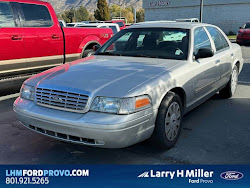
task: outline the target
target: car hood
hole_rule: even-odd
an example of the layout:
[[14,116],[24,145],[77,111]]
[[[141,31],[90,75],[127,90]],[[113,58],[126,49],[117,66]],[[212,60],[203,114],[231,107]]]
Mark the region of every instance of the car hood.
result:
[[28,80],[31,84],[34,80],[36,87],[46,88],[68,90],[79,90],[87,92],[94,95],[96,94],[104,96],[111,95],[115,97],[127,96],[128,92],[140,85],[147,84],[145,83],[161,74],[166,73],[172,68],[181,63],[181,61],[175,60],[158,59],[148,58],[119,57],[115,56],[92,56],[90,57],[73,62],[65,64],[44,72]]

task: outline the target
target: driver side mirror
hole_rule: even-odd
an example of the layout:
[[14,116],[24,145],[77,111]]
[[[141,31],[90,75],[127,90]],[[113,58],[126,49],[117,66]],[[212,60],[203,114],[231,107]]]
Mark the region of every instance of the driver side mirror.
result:
[[200,48],[196,54],[194,54],[195,58],[195,60],[202,58],[208,58],[214,56],[214,51],[212,49],[208,48],[201,48],[201,50]]
[[94,53],[95,52],[100,49],[101,46],[97,44],[98,45],[94,45],[93,48]]

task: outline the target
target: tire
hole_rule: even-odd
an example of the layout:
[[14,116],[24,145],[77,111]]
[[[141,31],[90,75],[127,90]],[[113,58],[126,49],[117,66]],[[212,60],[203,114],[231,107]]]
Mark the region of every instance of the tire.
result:
[[152,144],[159,148],[164,149],[169,149],[173,147],[176,143],[179,137],[181,130],[182,121],[183,115],[183,109],[182,102],[180,98],[176,93],[170,92],[164,97],[164,98],[159,108],[156,120],[154,132],[153,133],[150,140]]
[[235,65],[232,71],[229,82],[227,84],[219,93],[221,96],[221,97],[226,98],[230,98],[234,95],[237,88],[238,78],[239,71],[236,65]]
[[82,57],[82,58],[89,57],[91,54],[92,53],[94,52],[93,49],[88,49],[84,51]]

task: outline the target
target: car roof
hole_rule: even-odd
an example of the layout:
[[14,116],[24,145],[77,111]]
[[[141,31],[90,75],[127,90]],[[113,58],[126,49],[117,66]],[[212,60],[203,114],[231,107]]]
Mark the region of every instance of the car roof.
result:
[[85,25],[88,26],[93,26],[106,25],[115,26],[119,26],[117,24],[113,23],[90,23],[82,25],[85,26]]
[[119,22],[124,22],[124,20],[109,20],[104,22],[110,22],[114,23]]
[[175,28],[186,29],[190,29],[194,27],[210,26],[214,26],[209,24],[204,23],[200,23],[186,22],[178,22],[162,21],[158,21],[160,22],[154,21],[156,22],[147,22],[137,23],[127,28]]
[[175,19],[178,20],[198,20],[198,18],[181,18],[179,19]]
[[45,5],[50,3],[44,1],[38,0],[3,0],[1,1],[12,2],[27,3],[35,3],[36,5],[36,3],[40,4],[44,4]]

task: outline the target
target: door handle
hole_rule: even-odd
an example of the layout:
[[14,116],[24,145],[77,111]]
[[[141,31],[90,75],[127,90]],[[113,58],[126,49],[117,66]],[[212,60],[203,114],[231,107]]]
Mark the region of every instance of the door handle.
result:
[[52,39],[60,39],[60,36],[56,34],[52,34],[51,38],[52,36]]
[[22,40],[22,36],[20,35],[12,35],[11,38],[13,40]]
[[234,58],[234,54],[232,52],[231,57],[232,58]]
[[220,63],[220,60],[216,60],[215,62],[216,64]]

